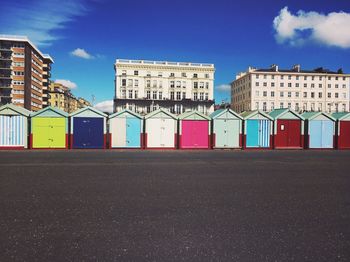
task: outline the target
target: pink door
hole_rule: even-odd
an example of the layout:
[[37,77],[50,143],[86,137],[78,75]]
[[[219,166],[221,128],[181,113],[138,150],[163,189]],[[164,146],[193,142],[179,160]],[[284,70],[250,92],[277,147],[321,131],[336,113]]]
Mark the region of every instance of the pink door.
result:
[[209,132],[208,127],[208,121],[184,120],[182,120],[182,133],[181,137],[182,141],[181,146],[183,148],[209,148],[208,139]]

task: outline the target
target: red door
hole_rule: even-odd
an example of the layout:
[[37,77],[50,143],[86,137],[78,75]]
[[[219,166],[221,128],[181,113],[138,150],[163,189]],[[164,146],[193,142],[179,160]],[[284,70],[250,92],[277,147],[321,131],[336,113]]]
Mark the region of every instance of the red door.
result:
[[275,140],[275,146],[278,147],[284,148],[291,147],[300,147],[301,145],[301,121],[299,120],[278,120],[277,123],[277,134]]
[[181,133],[182,140],[181,147],[184,148],[208,148],[209,144],[208,143],[208,121],[185,120],[184,120],[182,122],[182,135]]
[[350,148],[350,121],[340,121],[340,130],[339,143],[338,141],[339,148]]

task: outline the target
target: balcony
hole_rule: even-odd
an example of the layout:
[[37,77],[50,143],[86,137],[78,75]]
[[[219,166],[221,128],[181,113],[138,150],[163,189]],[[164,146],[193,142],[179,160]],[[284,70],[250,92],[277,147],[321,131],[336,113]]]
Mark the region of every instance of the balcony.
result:
[[0,73],[0,79],[11,79],[11,75],[7,74]]
[[11,47],[11,46],[4,45],[0,45],[0,51],[8,52],[12,52]]

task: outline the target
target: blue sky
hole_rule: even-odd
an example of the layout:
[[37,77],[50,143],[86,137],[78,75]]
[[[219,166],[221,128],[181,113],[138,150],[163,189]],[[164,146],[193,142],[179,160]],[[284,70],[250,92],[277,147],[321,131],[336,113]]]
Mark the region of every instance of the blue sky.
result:
[[235,77],[236,73],[245,70],[248,66],[267,67],[272,64],[278,64],[284,68],[289,68],[294,64],[301,64],[302,68],[312,69],[321,66],[334,70],[341,67],[345,72],[350,73],[350,31],[347,27],[350,23],[350,5],[348,0],[327,2],[328,1],[260,1],[256,0],[246,1],[220,0],[212,1],[182,0],[164,1],[156,0],[152,1],[136,0],[132,1],[106,0],[78,0],[64,1],[48,0],[44,1],[32,0],[6,1],[2,5],[3,13],[0,17],[0,33],[28,35],[44,53],[49,53],[55,60],[52,73],[52,80],[58,79],[67,81],[77,96],[82,96],[90,100],[93,94],[96,98],[96,103],[112,99],[114,90],[114,72],[113,65],[116,58],[183,61],[214,63],[216,67],[215,82],[215,102],[230,101],[230,93],[227,86]]

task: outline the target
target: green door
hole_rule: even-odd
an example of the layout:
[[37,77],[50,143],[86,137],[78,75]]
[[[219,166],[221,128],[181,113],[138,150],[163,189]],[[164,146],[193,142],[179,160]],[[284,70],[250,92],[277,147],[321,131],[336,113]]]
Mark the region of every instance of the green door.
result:
[[32,118],[33,138],[33,148],[65,148],[65,119],[63,118]]

